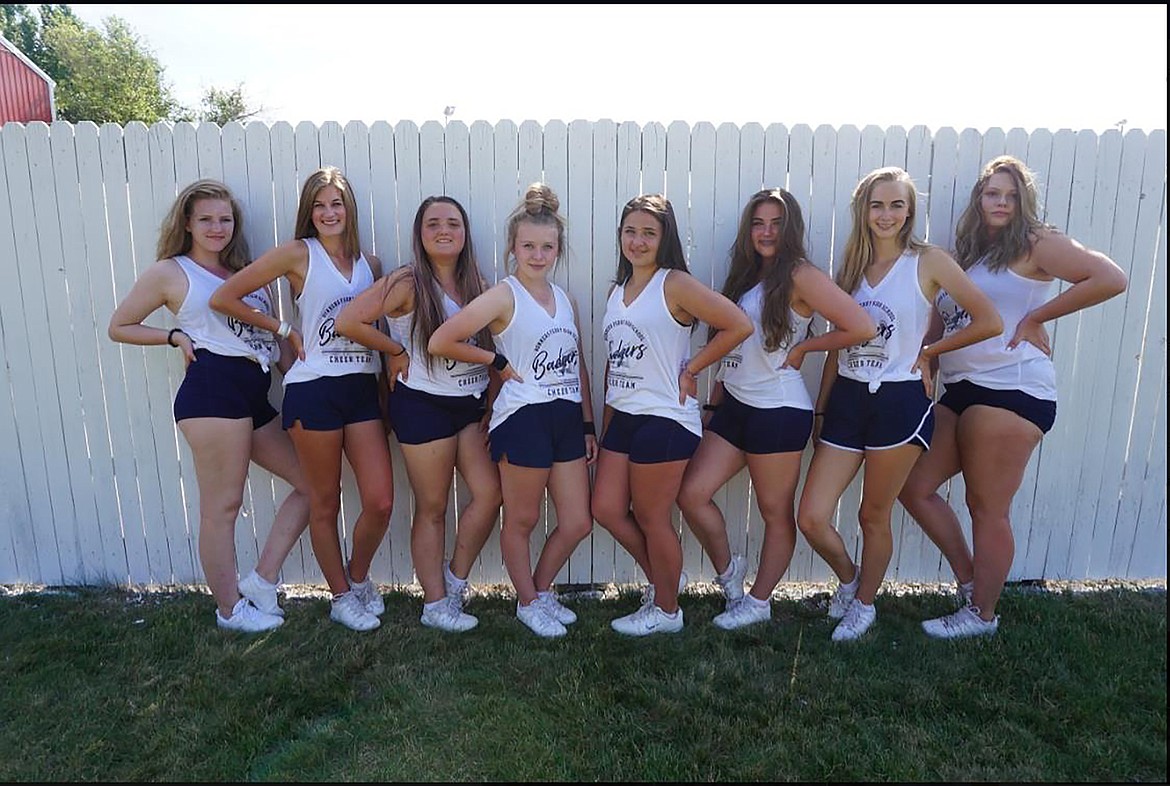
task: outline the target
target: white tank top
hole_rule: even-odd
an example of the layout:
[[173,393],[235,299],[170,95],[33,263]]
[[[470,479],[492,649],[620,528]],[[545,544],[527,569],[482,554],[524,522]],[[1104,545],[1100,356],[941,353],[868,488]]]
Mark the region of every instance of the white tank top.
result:
[[624,304],[624,284],[613,287],[608,301],[603,324],[603,335],[608,347],[608,356],[605,403],[617,410],[634,415],[654,415],[673,419],[698,436],[703,434],[698,400],[690,397],[680,406],[678,377],[690,357],[691,328],[678,323],[670,311],[666,301],[664,286],[669,270],[661,267],[629,306]]
[[336,316],[347,303],[373,283],[372,270],[362,253],[354,262],[350,281],[344,278],[317,238],[304,238],[309,257],[303,288],[296,300],[300,311],[305,360],[296,359],[284,379],[285,384],[307,381],[326,376],[338,376],[354,373],[376,373],[381,369],[376,352],[335,332],[334,323]]
[[[400,316],[388,318],[391,337],[405,348],[409,357],[408,379],[404,381],[399,377],[399,383],[416,390],[443,396],[481,396],[488,387],[488,371],[485,365],[471,363],[435,356],[432,365],[428,366],[419,347],[415,342],[414,323],[414,311]],[[461,307],[443,291],[442,300],[444,319],[450,319]],[[474,335],[466,342],[478,346]]]
[[494,429],[509,416],[524,406],[560,399],[580,403],[579,338],[571,302],[563,290],[550,282],[554,294],[555,316],[550,316],[513,275],[503,279],[513,292],[514,313],[508,325],[494,337],[497,350],[506,356],[513,367],[524,379],[523,383],[512,380],[504,382],[494,402],[489,430]]
[[[942,383],[964,380],[989,388],[1003,390],[1019,390],[1040,399],[1053,401],[1057,400],[1055,370],[1052,360],[1032,344],[1024,341],[1009,351],[1007,345],[1020,321],[1030,312],[1050,299],[1057,281],[1042,281],[1026,278],[1006,268],[993,273],[981,259],[966,272],[972,282],[992,300],[1002,317],[1005,330],[1001,334],[939,356],[939,378]],[[970,316],[944,291],[940,290],[936,302],[944,323],[944,335],[952,334],[970,323]]]
[[792,330],[790,335],[775,351],[765,351],[761,317],[763,309],[763,283],[758,283],[740,298],[739,305],[752,321],[755,329],[752,335],[724,357],[717,378],[722,381],[725,389],[738,400],[753,407],[762,408],[789,407],[806,410],[813,410],[812,401],[802,374],[796,369],[782,367],[787,358],[788,350],[806,336],[811,319],[789,308],[789,319]]
[[881,282],[872,288],[863,275],[854,297],[877,326],[877,335],[864,343],[848,347],[840,352],[838,358],[838,375],[857,381],[867,383],[871,392],[876,392],[883,381],[905,381],[922,379],[920,372],[911,370],[920,352],[923,339],[929,327],[933,307],[922,292],[918,277],[919,255],[907,249],[896,261]]
[[[235,357],[248,357],[256,361],[266,371],[279,357],[279,347],[272,333],[212,310],[209,306],[211,296],[224,280],[207,270],[185,255],[173,257],[188,278],[188,291],[176,315],[176,323],[191,339],[195,347],[205,349],[219,355]],[[250,307],[266,315],[274,316],[275,312],[267,289],[262,287],[242,298]]]

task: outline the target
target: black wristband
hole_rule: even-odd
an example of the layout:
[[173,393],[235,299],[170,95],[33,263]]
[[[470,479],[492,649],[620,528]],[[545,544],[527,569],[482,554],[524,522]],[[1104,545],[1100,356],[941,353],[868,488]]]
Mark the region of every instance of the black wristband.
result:
[[717,410],[717,406],[712,404],[704,404],[702,408],[704,412],[705,411],[713,411]]
[[490,366],[501,373],[507,366],[509,362],[507,358],[501,352],[496,352]]
[[167,342],[169,346],[175,347],[179,346],[173,341],[174,333],[183,333],[184,335],[188,335],[180,328],[176,327],[171,329],[168,333],[167,338]]
[[584,435],[591,435],[596,436],[596,432],[595,423],[592,421],[584,421],[583,424],[583,429]]
[[823,417],[825,413],[823,412],[814,412],[814,417]]
[[396,353],[392,352],[388,354],[393,357],[399,357],[407,352],[405,345],[402,345],[401,351]]

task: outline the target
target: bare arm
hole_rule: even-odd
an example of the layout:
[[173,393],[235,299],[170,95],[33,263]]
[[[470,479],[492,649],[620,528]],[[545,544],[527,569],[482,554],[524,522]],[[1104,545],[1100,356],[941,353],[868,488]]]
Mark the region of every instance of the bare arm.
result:
[[387,383],[392,391],[399,373],[404,380],[408,377],[409,359],[404,346],[387,335],[379,326],[384,316],[409,311],[413,300],[413,280],[409,268],[403,268],[379,279],[342,308],[335,320],[334,328],[341,335],[385,355],[387,360]]
[[1052,353],[1044,323],[1103,302],[1124,292],[1128,284],[1127,276],[1113,260],[1104,254],[1087,248],[1077,241],[1058,232],[1044,231],[1034,244],[1030,260],[1038,272],[1071,283],[1070,287],[1029,313],[1016,325],[1008,347],[1013,348],[1023,341],[1029,341],[1047,354]]
[[[435,330],[428,343],[428,351],[433,355],[475,364],[491,365],[495,357],[494,351],[469,344],[466,340],[487,326],[492,333],[498,333],[510,322],[514,308],[512,292],[508,285],[501,282],[473,300]],[[522,382],[521,377],[509,363],[501,373],[502,380],[515,379]]]
[[[111,316],[108,327],[108,337],[115,342],[146,346],[167,345],[170,331],[141,324],[144,320],[164,305],[175,314],[180,307],[188,286],[185,275],[172,259],[158,260],[147,268],[136,281],[128,294],[117,306]],[[182,350],[186,363],[194,361],[194,349],[190,337],[180,331],[173,334],[173,343]]]
[[[591,398],[590,379],[582,343],[580,338],[582,334],[578,315],[579,310],[575,299],[570,296],[574,315],[574,320],[578,335],[578,363],[580,382],[580,388],[584,423],[589,425],[596,429],[594,422],[594,412]],[[598,451],[596,434],[586,433],[585,437],[587,465],[596,462]]]
[[794,273],[793,307],[819,313],[833,325],[833,329],[823,334],[809,337],[798,343],[789,350],[785,365],[799,370],[805,356],[808,352],[837,350],[867,341],[876,335],[876,326],[871,318],[852,296],[845,292],[823,271],[811,264],[802,264]]
[[[216,289],[209,302],[211,308],[230,317],[276,334],[281,326],[281,320],[271,315],[258,311],[244,301],[246,295],[268,285],[283,276],[288,278],[296,295],[303,286],[308,263],[308,250],[300,240],[293,240],[273,248],[247,266],[235,273]],[[294,329],[287,338],[296,355],[303,358],[303,340]]]
[[750,319],[737,305],[721,294],[704,285],[690,274],[672,270],[667,277],[664,288],[667,303],[673,312],[680,309],[688,315],[714,328],[716,332],[703,348],[690,359],[681,371],[679,378],[681,404],[687,396],[697,398],[697,376],[705,368],[719,361],[729,352],[751,335],[754,329]]

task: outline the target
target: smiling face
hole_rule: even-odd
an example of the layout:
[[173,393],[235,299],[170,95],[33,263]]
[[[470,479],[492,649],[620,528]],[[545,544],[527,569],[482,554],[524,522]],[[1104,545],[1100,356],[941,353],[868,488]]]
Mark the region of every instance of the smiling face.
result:
[[198,249],[210,254],[217,255],[224,250],[233,238],[235,229],[234,214],[229,200],[204,198],[193,201],[185,229],[190,233],[193,249]]
[[997,232],[1009,225],[1019,209],[1019,191],[1016,181],[1009,173],[1001,171],[991,175],[983,186],[980,196],[980,208],[984,224],[990,232]]
[[340,191],[335,185],[326,185],[318,191],[313,201],[312,212],[312,222],[317,232],[319,237],[340,237],[345,233],[347,215],[344,201]]
[[871,191],[868,202],[867,225],[875,240],[891,240],[896,238],[910,217],[910,203],[908,195],[909,186],[905,183],[893,181],[877,182]]
[[645,211],[636,210],[627,215],[621,225],[621,244],[622,252],[635,269],[648,266],[656,268],[662,233],[662,227],[657,217]]
[[774,260],[778,253],[781,234],[783,226],[783,207],[774,200],[769,199],[762,202],[754,209],[750,227],[752,247],[763,260]]
[[423,215],[420,232],[423,249],[430,259],[455,260],[463,250],[466,239],[466,230],[461,213],[456,206],[448,202],[435,202],[427,207]]
[[526,277],[546,277],[559,257],[558,226],[552,223],[536,223],[532,221],[522,220],[516,227],[516,235],[512,250],[517,262],[517,273]]

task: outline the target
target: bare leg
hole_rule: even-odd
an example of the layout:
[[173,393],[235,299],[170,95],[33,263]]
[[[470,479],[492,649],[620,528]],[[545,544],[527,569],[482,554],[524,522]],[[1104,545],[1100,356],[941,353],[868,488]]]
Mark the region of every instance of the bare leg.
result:
[[847,451],[820,443],[816,447],[806,478],[799,505],[797,521],[800,530],[810,545],[829,566],[843,585],[852,582],[856,576],[857,568],[833,523],[833,516],[842,495],[860,468],[864,454]]
[[885,576],[893,551],[891,521],[893,505],[907,477],[923,449],[916,443],[888,449],[866,451],[862,497],[858,516],[863,538],[860,581],[856,598],[866,604],[872,604]]
[[445,552],[445,534],[448,499],[453,480],[457,443],[457,438],[454,436],[421,444],[400,444],[415,504],[411,532],[411,552],[414,571],[423,589],[425,603],[440,600],[445,594],[442,570],[442,563]]
[[770,454],[747,454],[747,462],[757,502],[765,527],[758,568],[750,593],[758,600],[768,600],[790,565],[796,544],[795,495],[801,468],[801,452],[786,452]]
[[344,452],[354,473],[362,508],[353,529],[352,548],[349,564],[349,576],[356,584],[366,580],[373,557],[387,530],[393,504],[393,487],[392,466],[386,432],[380,419],[345,425],[344,433]]
[[500,538],[502,556],[521,605],[528,605],[536,599],[537,595],[531,567],[530,538],[540,516],[541,503],[552,469],[522,467],[510,464],[505,457],[499,464],[504,503],[503,508],[503,520]]
[[678,534],[672,521],[672,512],[688,460],[651,464],[629,463],[629,472],[633,517],[643,534],[651,570],[650,577],[655,587],[654,603],[666,613],[671,614],[678,610],[677,595],[682,566],[682,549]]
[[[723,573],[728,567],[732,558],[725,519],[712,497],[745,465],[745,454],[716,433],[707,430],[686,468],[677,502],[685,520],[707,555],[717,573]],[[764,483],[773,483],[769,477]]]
[[962,584],[972,581],[974,571],[973,560],[959,521],[951,506],[938,492],[941,486],[960,471],[959,453],[957,441],[958,416],[946,406],[935,406],[935,424],[930,450],[924,452],[918,459],[903,487],[899,500],[947,560],[957,580]]
[[315,557],[330,590],[335,596],[350,591],[345,571],[337,527],[340,510],[343,430],[339,429],[327,431],[306,430],[297,421],[289,431],[309,489],[309,531]]
[[593,520],[590,511],[590,491],[588,470],[585,459],[581,458],[574,461],[554,463],[548,481],[548,489],[556,511],[557,525],[547,538],[538,561],[533,577],[535,589],[542,592],[549,589],[556,575],[564,565],[580,542],[591,533]]
[[967,503],[971,513],[974,547],[974,588],[973,602],[985,620],[991,620],[1014,559],[1014,540],[1010,520],[1010,509],[1032,453],[1044,434],[1034,424],[1008,410],[979,405],[967,408],[959,420],[958,440],[967,490]]
[[457,463],[458,469],[471,498],[460,512],[450,569],[459,578],[467,578],[484,545],[494,530],[499,517],[502,500],[500,474],[497,466],[492,460],[479,423],[467,426],[458,434]]
[[645,537],[630,508],[630,462],[627,454],[614,452],[603,448],[600,452],[595,472],[591,506],[594,519],[626,550],[642,569],[646,576],[652,579],[652,575]]
[[229,618],[240,597],[237,586],[237,573],[235,543],[235,526],[241,505],[250,457],[252,433],[251,418],[233,419],[207,417],[180,420],[178,425],[192,451],[200,497],[200,520],[198,541],[200,560],[207,583],[222,617]]
[[252,460],[293,487],[279,506],[255,568],[260,576],[271,583],[276,583],[283,565],[293,547],[307,526],[309,514],[309,488],[300,467],[292,441],[281,426],[277,417],[252,433]]

